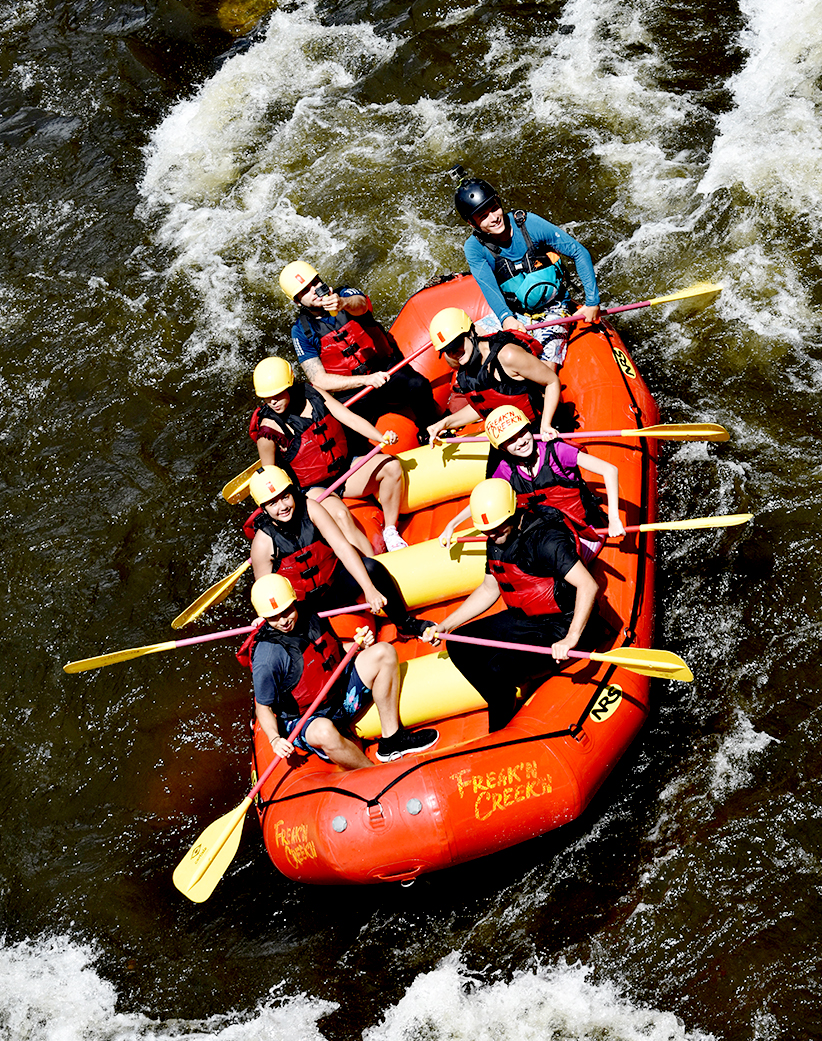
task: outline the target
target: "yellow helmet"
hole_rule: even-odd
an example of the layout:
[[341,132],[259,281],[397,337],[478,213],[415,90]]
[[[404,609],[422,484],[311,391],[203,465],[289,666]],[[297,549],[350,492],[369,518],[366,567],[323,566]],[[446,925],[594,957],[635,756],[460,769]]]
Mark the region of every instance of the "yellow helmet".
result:
[[260,506],[271,501],[276,496],[288,487],[293,485],[293,481],[282,468],[270,465],[258,468],[251,477],[249,483],[249,491],[256,504]]
[[453,341],[469,332],[473,326],[472,320],[464,310],[454,307],[449,307],[438,312],[431,321],[429,331],[433,346],[440,352],[450,345]]
[[529,422],[525,414],[518,407],[505,405],[494,409],[485,419],[485,431],[492,446],[496,448],[528,426]]
[[257,579],[252,587],[250,596],[254,609],[260,617],[270,617],[274,614],[282,611],[297,599],[293,586],[288,579],[277,574],[268,574]]
[[506,480],[499,478],[490,478],[479,483],[473,490],[470,497],[470,506],[473,524],[483,532],[495,528],[514,515],[517,507],[514,488]]
[[271,356],[264,359],[255,367],[253,376],[254,390],[258,397],[263,398],[274,396],[291,387],[294,381],[294,373],[291,365],[286,359]]
[[317,270],[305,261],[295,261],[288,264],[281,272],[279,276],[280,288],[287,297],[292,300],[318,276]]

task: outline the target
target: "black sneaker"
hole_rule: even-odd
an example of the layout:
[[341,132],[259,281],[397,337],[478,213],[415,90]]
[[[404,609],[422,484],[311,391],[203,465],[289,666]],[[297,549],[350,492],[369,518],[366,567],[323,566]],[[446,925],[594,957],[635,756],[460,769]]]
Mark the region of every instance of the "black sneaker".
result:
[[435,729],[430,728],[414,732],[400,728],[396,733],[387,738],[381,737],[378,743],[376,755],[377,760],[381,762],[387,762],[398,759],[407,754],[421,752],[433,746],[439,738],[439,732]]
[[398,635],[401,639],[420,638],[429,627],[436,627],[436,623],[428,619],[418,619],[408,615],[404,621],[397,625],[397,631]]

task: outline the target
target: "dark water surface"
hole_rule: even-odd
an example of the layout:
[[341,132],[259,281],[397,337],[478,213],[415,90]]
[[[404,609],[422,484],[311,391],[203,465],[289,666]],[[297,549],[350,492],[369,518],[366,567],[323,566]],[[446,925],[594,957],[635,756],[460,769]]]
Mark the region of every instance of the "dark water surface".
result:
[[[250,1039],[645,1038],[820,1038],[822,692],[819,675],[822,328],[820,283],[822,14],[807,0],[707,4],[372,2],[282,4],[245,40],[227,30],[260,12],[250,4],[29,0],[0,10],[2,190],[0,236],[0,459],[4,642],[0,858],[0,1032],[11,1041],[196,1036]],[[662,518],[752,511],[747,527],[665,534],[660,540],[659,644],[685,656],[696,675],[693,685],[657,683],[657,712],[582,820],[520,848],[401,888],[312,889],[286,882],[267,861],[251,814],[236,862],[207,904],[191,905],[171,885],[171,871],[203,826],[240,802],[247,789],[249,684],[227,643],[165,653],[75,677],[61,671],[68,659],[174,639],[168,622],[200,592],[245,559],[240,516],[218,496],[222,484],[250,461],[246,432],[252,366],[269,352],[288,352],[289,312],[275,285],[280,266],[300,255],[370,290],[378,314],[389,319],[431,275],[465,266],[446,171],[456,160],[494,181],[509,201],[551,216],[590,246],[607,303],[647,299],[708,279],[726,286],[715,305],[697,314],[652,307],[618,323],[667,421],[721,421],[733,434],[727,445],[665,445],[660,473]],[[249,624],[244,584],[192,633]]]

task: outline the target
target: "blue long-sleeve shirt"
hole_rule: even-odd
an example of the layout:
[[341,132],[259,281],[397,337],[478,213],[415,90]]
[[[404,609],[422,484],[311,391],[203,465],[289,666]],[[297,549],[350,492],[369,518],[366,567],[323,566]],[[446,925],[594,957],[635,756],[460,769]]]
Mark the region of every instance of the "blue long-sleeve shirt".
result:
[[[560,228],[534,213],[527,212],[525,224],[534,246],[544,245],[547,249],[572,259],[584,290],[586,305],[599,304],[600,298],[591,256],[584,246]],[[471,273],[479,285],[487,302],[501,323],[514,313],[506,301],[494,275],[495,255],[472,234],[463,247]],[[521,230],[514,220],[511,212],[507,215],[512,231],[511,245],[501,250],[501,256],[513,260],[521,260],[527,252],[527,246]]]

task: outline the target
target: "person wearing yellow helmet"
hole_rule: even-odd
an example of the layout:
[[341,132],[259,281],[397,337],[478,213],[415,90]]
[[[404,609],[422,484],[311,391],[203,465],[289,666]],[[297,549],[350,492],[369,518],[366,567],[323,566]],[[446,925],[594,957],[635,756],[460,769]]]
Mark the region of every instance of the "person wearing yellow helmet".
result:
[[[503,406],[490,413],[485,419],[485,430],[493,450],[489,454],[487,476],[504,479],[510,483],[517,494],[518,505],[534,510],[544,510],[556,517],[564,517],[580,531],[583,548],[583,560],[597,552],[602,544],[598,536],[586,537],[583,529],[588,526],[607,527],[609,537],[618,537],[626,534],[619,513],[618,470],[616,466],[587,453],[560,439],[541,441],[535,439],[526,415],[514,406]],[[607,502],[607,516],[603,513],[601,503],[582,478],[579,468],[601,476],[605,485]],[[454,532],[471,514],[467,507],[446,526],[439,538],[443,545],[449,545]]]
[[411,410],[421,433],[438,414],[429,381],[409,365],[390,376],[385,371],[402,360],[402,355],[392,335],[374,318],[371,302],[363,291],[354,287],[328,288],[314,268],[303,261],[295,261],[285,267],[280,275],[280,285],[285,295],[299,305],[300,310],[292,329],[292,341],[297,358],[308,380],[317,388],[332,394],[344,403],[361,388],[373,388],[354,407],[354,411],[372,423],[387,412],[405,409]]
[[402,637],[419,635],[427,622],[412,617],[391,575],[382,563],[370,557],[364,557],[346,538],[335,521],[322,504],[306,496],[295,484],[290,474],[277,466],[264,466],[252,475],[249,488],[258,508],[246,521],[245,532],[252,539],[251,559],[255,580],[273,572],[289,579],[300,600],[308,600],[315,611],[354,604],[362,597],[373,612],[383,611]]
[[373,702],[377,705],[382,731],[375,756],[382,763],[429,748],[438,740],[438,731],[428,728],[415,732],[401,728],[399,718],[400,677],[396,651],[390,643],[374,643],[373,631],[364,627],[356,633],[364,648],[345,670],[321,706],[308,719],[301,732],[292,742],[291,732],[344,654],[343,646],[327,622],[319,618],[305,603],[300,601],[288,580],[272,573],[257,580],[251,590],[252,605],[264,622],[244,648],[252,669],[256,717],[275,754],[285,758],[294,753],[295,747],[349,770],[375,766],[359,745],[342,733]]
[[[519,643],[551,646],[551,656],[455,643],[447,647],[453,663],[489,704],[489,730],[494,731],[506,726],[516,712],[516,689],[527,681],[552,675],[582,639],[594,607],[599,586],[581,560],[579,539],[565,523],[519,508],[513,487],[502,478],[490,478],[475,486],[469,501],[473,524],[487,535],[486,575],[481,585],[439,624],[426,631],[422,639],[437,645],[440,634],[455,630],[461,635]],[[507,609],[485,618],[479,618],[496,604],[501,596]]]
[[[599,291],[590,253],[583,245],[556,225],[533,213],[522,210],[505,212],[497,192],[488,182],[465,174],[460,166],[453,172],[461,179],[454,198],[456,211],[471,227],[472,233],[464,245],[464,253],[470,269],[501,329],[524,330],[527,324],[536,320],[578,314],[583,321],[594,323],[599,319]],[[541,359],[556,369],[563,362],[567,348],[568,326],[554,326],[534,332],[542,346]],[[567,275],[561,261],[561,255],[572,259],[584,290],[585,304],[578,308],[572,308]]]
[[560,383],[555,371],[538,358],[539,344],[524,332],[501,331],[490,336],[481,335],[469,315],[460,308],[450,307],[439,311],[430,322],[429,331],[432,344],[455,374],[454,390],[467,402],[429,425],[428,432],[433,444],[435,438],[447,431],[456,430],[487,415],[500,405],[514,405],[522,409],[531,421],[539,416],[541,433],[557,436],[552,421],[560,396]]
[[[367,420],[353,412],[326,392],[302,382],[295,383],[293,370],[287,359],[270,357],[260,362],[254,370],[254,388],[262,403],[252,415],[249,432],[256,444],[262,466],[280,464],[293,471],[298,485],[314,499],[354,463],[356,457],[349,449],[345,430],[354,431],[363,440],[397,442],[397,433],[389,429],[383,435]],[[407,546],[397,529],[403,490],[403,471],[398,459],[380,453],[360,467],[346,482],[339,494],[357,498],[375,496],[382,507],[384,518],[383,542],[388,553]],[[372,548],[340,496],[333,494],[324,498],[325,505],[352,544],[367,556],[372,556]]]

